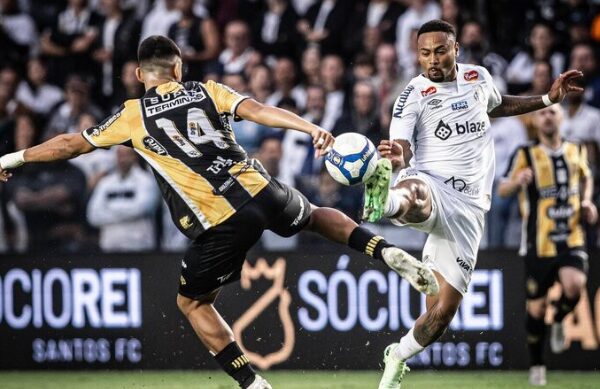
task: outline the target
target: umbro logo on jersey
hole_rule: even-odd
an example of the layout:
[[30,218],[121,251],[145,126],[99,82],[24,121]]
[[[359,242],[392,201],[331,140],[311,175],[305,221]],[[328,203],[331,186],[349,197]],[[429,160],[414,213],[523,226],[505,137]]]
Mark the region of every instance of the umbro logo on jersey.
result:
[[436,93],[437,91],[437,90],[434,86],[430,86],[430,87],[422,91],[421,90],[421,95],[424,97],[432,95]]
[[435,109],[443,107],[442,106],[442,100],[438,99],[431,99],[427,104],[431,109]]
[[478,79],[479,75],[479,73],[475,70],[471,70],[471,71],[464,73],[464,79],[467,81],[475,81]]
[[157,140],[150,136],[145,136],[143,139],[143,143],[145,148],[159,155],[164,156],[168,154],[166,150]]

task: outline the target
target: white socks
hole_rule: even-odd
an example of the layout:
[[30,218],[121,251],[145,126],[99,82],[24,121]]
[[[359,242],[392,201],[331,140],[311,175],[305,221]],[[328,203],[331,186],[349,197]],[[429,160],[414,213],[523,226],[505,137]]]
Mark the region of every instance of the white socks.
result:
[[401,201],[395,190],[390,189],[387,198],[386,203],[384,209],[384,217],[391,217],[397,214],[400,210],[401,205]]
[[409,332],[399,340],[401,341],[394,351],[395,356],[401,360],[405,361],[422,351],[425,347],[421,346],[416,340],[413,334],[413,329],[411,328]]

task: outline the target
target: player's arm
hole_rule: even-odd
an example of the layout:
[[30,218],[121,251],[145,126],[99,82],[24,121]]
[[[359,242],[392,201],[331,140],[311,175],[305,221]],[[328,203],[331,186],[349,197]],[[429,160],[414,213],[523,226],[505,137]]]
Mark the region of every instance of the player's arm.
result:
[[519,96],[503,95],[501,103],[495,108],[489,112],[489,117],[498,117],[519,115],[538,110],[553,104],[562,102],[568,92],[582,92],[584,89],[576,85],[577,80],[584,76],[580,70],[570,70],[560,75],[553,83],[549,92],[543,96]]
[[[46,162],[69,159],[73,158],[79,155],[91,152],[95,148],[79,133],[74,134],[63,134],[55,137],[41,144],[0,157],[0,168],[3,173],[7,170],[15,168],[29,162]],[[6,182],[6,179],[1,180]]]
[[583,217],[587,223],[592,224],[596,223],[598,216],[597,209],[593,201],[593,194],[594,180],[588,165],[587,148],[582,145],[579,165],[581,176],[581,208]]
[[498,194],[502,197],[510,197],[517,191],[531,183],[533,179],[533,171],[528,165],[525,155],[526,152],[524,148],[518,148],[511,158],[511,162],[506,172],[498,185]]
[[333,144],[334,138],[330,133],[322,128],[311,123],[293,113],[283,109],[262,104],[254,99],[247,98],[238,105],[235,114],[243,119],[249,120],[268,127],[297,130],[311,135],[314,145],[318,152],[317,156],[323,156]]

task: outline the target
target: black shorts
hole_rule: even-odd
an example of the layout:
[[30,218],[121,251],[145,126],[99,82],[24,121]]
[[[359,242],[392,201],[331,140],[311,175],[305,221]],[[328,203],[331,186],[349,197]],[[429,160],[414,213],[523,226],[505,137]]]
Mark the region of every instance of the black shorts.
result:
[[202,233],[191,245],[185,253],[181,266],[181,274],[179,288],[179,294],[193,299],[197,299],[222,286],[240,279],[241,270],[248,250],[258,241],[265,229],[271,230],[279,235],[286,237],[292,236],[302,230],[310,221],[311,205],[305,196],[295,189],[281,183],[272,177],[270,182],[264,189],[226,221]]
[[545,257],[541,258],[533,255],[528,255],[525,257],[526,277],[526,293],[527,299],[536,299],[545,296],[547,292],[558,279],[559,268],[568,266],[577,268],[587,274],[588,268],[588,255],[584,248],[571,248],[555,257]]

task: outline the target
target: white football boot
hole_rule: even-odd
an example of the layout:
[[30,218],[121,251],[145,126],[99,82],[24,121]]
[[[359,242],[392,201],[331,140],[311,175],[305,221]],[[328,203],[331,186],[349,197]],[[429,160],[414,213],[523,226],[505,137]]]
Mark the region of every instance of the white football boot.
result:
[[535,386],[544,386],[547,384],[546,375],[546,367],[543,365],[538,365],[536,366],[531,366],[529,370],[529,381],[530,385]]

